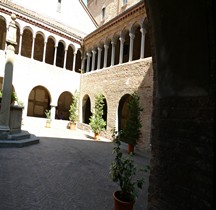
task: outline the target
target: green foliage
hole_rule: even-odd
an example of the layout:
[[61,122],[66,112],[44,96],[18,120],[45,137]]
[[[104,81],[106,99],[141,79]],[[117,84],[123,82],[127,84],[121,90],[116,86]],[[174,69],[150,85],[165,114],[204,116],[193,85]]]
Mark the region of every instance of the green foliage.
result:
[[[15,91],[12,91],[11,96],[11,102],[19,101],[18,100],[18,99],[17,95]],[[0,92],[0,98],[2,98],[3,92],[2,94],[2,89]]]
[[51,110],[47,110],[46,108],[45,113],[47,120],[50,120],[51,118]]
[[[110,176],[113,181],[119,184],[121,191],[120,197],[119,199],[123,201],[135,201],[135,200],[138,196],[139,190],[142,189],[144,182],[145,181],[143,175],[140,179],[136,179],[137,168],[134,162],[134,160],[132,160],[132,154],[130,154],[126,157],[124,157],[122,152],[121,151],[120,147],[121,143],[120,139],[122,134],[118,134],[115,130],[113,133],[113,141],[114,143],[113,154],[115,154],[115,159],[111,162],[110,171]],[[146,168],[141,168],[140,167],[139,172],[144,175],[142,172],[148,172],[149,168],[149,166],[144,167]]]
[[140,105],[140,100],[139,96],[135,93],[133,93],[130,98],[129,102],[128,103],[129,117],[126,123],[125,129],[124,127],[123,130],[123,135],[122,133],[123,138],[122,140],[127,143],[129,144],[136,145],[141,135],[141,131],[140,130],[142,126],[141,122],[140,113],[143,109]]
[[73,97],[72,95],[72,102],[70,106],[69,112],[70,114],[69,113],[69,118],[70,122],[75,123],[78,119],[78,107],[79,97],[79,93],[76,91],[74,95]]
[[98,133],[98,135],[101,131],[105,130],[106,123],[103,118],[103,114],[104,100],[104,96],[101,94],[99,94],[95,96],[95,103],[94,112],[90,118],[89,120],[90,120],[89,126],[90,125],[92,130],[94,133]]

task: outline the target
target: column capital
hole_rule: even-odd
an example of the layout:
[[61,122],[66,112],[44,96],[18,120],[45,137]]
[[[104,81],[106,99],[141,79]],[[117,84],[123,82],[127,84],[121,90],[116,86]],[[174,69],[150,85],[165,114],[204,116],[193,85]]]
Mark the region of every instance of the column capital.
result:
[[134,39],[135,37],[134,33],[130,32],[129,35],[131,39]]
[[102,50],[102,48],[101,47],[96,48],[99,49],[97,50],[101,52]]
[[119,38],[120,42],[124,43],[125,41],[125,39],[121,37]]

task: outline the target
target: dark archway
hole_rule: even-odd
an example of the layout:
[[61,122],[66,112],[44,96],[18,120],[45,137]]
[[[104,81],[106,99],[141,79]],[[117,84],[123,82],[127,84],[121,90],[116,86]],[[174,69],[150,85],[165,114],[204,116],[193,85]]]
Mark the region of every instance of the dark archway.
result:
[[119,102],[118,111],[118,129],[119,131],[123,129],[125,127],[128,117],[129,112],[128,111],[128,102],[130,98],[130,94],[127,94],[123,96],[122,97]]
[[64,92],[59,96],[57,109],[55,118],[58,119],[69,120],[69,112],[70,106],[72,102],[72,94],[70,92],[66,91]]
[[104,98],[103,103],[104,101],[103,112],[103,116],[102,116],[104,120],[106,122],[106,126],[105,129],[107,126],[107,108],[108,110],[106,98]]
[[88,95],[86,95],[83,97],[82,104],[82,117],[83,123],[88,124],[89,124],[90,121],[89,120],[90,116],[92,115],[91,110],[91,104],[90,99]]
[[48,109],[48,111],[51,107],[50,106],[51,99],[49,91],[44,87],[42,86],[37,86],[33,88],[30,93],[28,99],[27,116],[39,117],[43,118],[47,117],[45,115],[45,110]]

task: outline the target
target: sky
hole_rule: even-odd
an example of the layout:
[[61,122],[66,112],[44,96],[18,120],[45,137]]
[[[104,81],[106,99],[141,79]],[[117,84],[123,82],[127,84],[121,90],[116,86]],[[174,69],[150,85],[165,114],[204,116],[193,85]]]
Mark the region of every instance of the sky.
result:
[[87,0],[83,0],[83,1],[87,6]]

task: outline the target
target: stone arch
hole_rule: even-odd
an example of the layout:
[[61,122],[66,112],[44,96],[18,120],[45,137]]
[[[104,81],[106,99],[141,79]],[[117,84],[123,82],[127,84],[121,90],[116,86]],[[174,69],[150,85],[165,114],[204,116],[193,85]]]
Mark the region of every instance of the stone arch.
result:
[[70,92],[66,91],[62,93],[61,94],[58,99],[58,103],[57,107],[56,114],[55,118],[58,119],[69,120],[69,112],[70,106],[72,102],[72,94]]
[[90,98],[87,94],[83,97],[82,102],[82,122],[86,124],[89,124],[90,120],[89,122],[89,118],[90,118],[92,114],[91,109],[91,103]]
[[33,37],[32,29],[29,27],[25,27],[23,31],[22,39],[21,50],[21,55],[25,57],[31,58],[32,49]]
[[55,39],[51,36],[49,36],[47,41],[46,48],[45,63],[47,63],[53,65],[54,61],[55,45]]
[[46,117],[44,112],[47,108],[48,110],[52,107],[50,106],[51,98],[49,91],[45,88],[46,87],[41,86],[37,86],[33,88],[30,93],[28,99],[27,116],[39,117],[44,118]]
[[36,34],[34,48],[34,52],[33,57],[34,59],[39,61],[43,61],[44,47],[44,34],[41,32],[37,32]]
[[65,56],[66,56],[66,65],[65,65],[67,70],[72,70],[73,66],[74,58],[74,46],[70,45],[69,44],[67,52]]
[[5,49],[6,37],[6,21],[4,17],[2,16],[0,16],[0,50],[4,50]]
[[125,126],[128,118],[129,117],[128,104],[131,95],[129,94],[124,94],[126,95],[122,96],[119,102],[118,111],[118,129],[119,131],[123,129],[124,129]]
[[80,58],[82,58],[82,54],[81,49],[78,49],[77,52],[75,66],[75,72],[80,73],[82,72],[80,72],[82,59]]
[[63,68],[64,66],[65,49],[65,43],[63,41],[59,41],[58,44],[58,46],[56,50],[57,50],[56,62],[56,66]]

